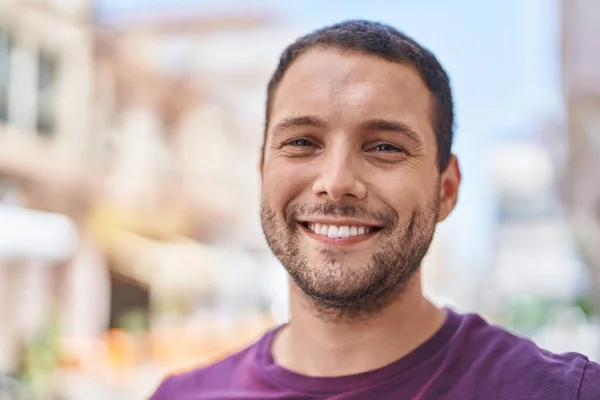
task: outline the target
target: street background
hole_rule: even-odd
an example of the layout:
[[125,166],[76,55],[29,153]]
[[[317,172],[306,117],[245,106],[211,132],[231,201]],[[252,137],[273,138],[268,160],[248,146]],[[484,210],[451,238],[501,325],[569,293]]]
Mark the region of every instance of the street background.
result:
[[167,374],[205,365],[251,343],[269,328],[288,320],[286,274],[266,246],[260,226],[258,158],[262,139],[266,85],[284,47],[308,31],[346,19],[365,18],[392,24],[434,52],[449,74],[455,98],[457,124],[454,150],[462,164],[463,180],[457,210],[439,228],[423,267],[425,292],[436,302],[463,312],[475,312],[555,352],[576,351],[600,361],[600,3],[594,0],[414,1],[323,1],[73,0],[0,0],[0,399],[60,399],[113,400],[147,398]]

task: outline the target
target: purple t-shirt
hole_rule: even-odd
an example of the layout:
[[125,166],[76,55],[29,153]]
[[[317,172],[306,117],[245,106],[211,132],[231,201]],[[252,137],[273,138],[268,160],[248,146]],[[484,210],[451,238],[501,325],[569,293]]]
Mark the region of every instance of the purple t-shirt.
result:
[[322,378],[303,376],[280,367],[273,360],[270,349],[276,330],[268,333],[254,345],[214,365],[166,379],[150,400],[301,399],[401,399],[462,400],[475,399],[492,400],[496,399],[517,400],[524,399],[555,400],[600,400],[600,365],[590,361],[583,355],[572,353],[557,355],[539,348],[531,341],[489,324],[475,314],[460,315],[448,309],[446,321],[436,334],[409,354],[393,363],[373,371],[344,377]]

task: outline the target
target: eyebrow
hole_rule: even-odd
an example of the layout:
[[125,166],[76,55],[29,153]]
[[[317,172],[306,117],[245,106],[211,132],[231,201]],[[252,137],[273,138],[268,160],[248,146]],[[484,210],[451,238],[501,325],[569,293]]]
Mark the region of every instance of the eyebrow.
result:
[[363,131],[371,131],[390,132],[394,132],[399,133],[405,136],[416,145],[423,145],[423,140],[420,134],[407,124],[397,121],[381,119],[372,119],[362,123],[359,128]]
[[276,123],[271,129],[272,134],[276,134],[282,131],[293,128],[311,127],[316,128],[325,128],[327,124],[322,120],[315,116],[309,115],[302,115],[298,116],[293,116],[287,117]]
[[[407,124],[399,121],[389,120],[376,118],[368,120],[360,124],[359,130],[364,131],[395,132],[403,135],[412,142],[419,146],[423,145],[423,138],[414,129]],[[274,135],[286,130],[294,128],[303,128],[307,127],[318,128],[327,128],[326,122],[316,116],[310,115],[299,115],[287,117],[278,122],[271,128],[270,132]]]

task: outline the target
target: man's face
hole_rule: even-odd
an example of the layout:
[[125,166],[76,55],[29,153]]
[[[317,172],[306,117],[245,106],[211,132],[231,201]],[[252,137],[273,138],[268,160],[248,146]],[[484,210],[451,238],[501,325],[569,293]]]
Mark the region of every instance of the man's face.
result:
[[273,98],[262,164],[262,199],[261,216],[264,233],[271,248],[299,287],[320,304],[336,309],[363,310],[381,306],[401,290],[417,270],[430,244],[438,220],[446,217],[456,198],[448,203],[441,194],[447,186],[437,167],[437,147],[432,122],[432,96],[414,67],[392,63],[374,56],[314,48],[300,56],[286,72]]

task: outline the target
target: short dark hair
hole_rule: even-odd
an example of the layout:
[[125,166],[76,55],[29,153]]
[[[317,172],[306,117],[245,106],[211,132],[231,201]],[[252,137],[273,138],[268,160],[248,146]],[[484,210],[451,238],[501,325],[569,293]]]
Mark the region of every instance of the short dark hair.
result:
[[272,103],[274,94],[285,73],[296,59],[310,49],[317,47],[347,51],[356,51],[377,56],[393,62],[411,64],[417,69],[421,77],[434,97],[433,122],[437,143],[437,157],[439,170],[443,171],[447,168],[451,155],[451,149],[453,140],[454,118],[452,95],[448,76],[436,58],[431,52],[403,33],[388,25],[376,22],[361,20],[349,20],[317,30],[299,38],[285,49],[280,58],[279,63],[268,84],[267,93],[266,112],[264,136],[266,140]]

